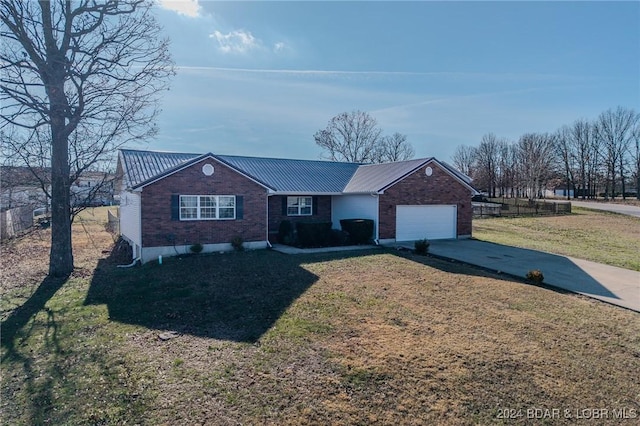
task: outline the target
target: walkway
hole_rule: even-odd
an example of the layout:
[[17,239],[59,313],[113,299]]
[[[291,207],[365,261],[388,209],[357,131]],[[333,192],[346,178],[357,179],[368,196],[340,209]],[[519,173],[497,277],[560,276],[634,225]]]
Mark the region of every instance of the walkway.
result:
[[338,252],[344,251],[365,250],[369,250],[378,248],[381,246],[367,245],[337,246],[335,247],[307,248],[299,248],[291,246],[280,244],[275,244],[272,246],[272,250],[286,254],[310,254],[315,253]]

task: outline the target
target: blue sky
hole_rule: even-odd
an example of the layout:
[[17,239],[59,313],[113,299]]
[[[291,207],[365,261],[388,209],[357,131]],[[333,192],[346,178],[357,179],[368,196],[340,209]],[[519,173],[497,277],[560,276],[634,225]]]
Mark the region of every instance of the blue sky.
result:
[[419,157],[434,156],[447,162],[458,144],[476,145],[487,131],[514,140],[524,133],[552,131],[579,118],[595,118],[600,112],[619,105],[640,109],[640,2],[218,2],[198,0],[157,0],[157,16],[171,41],[171,50],[178,69],[170,90],[163,98],[158,137],[136,148],[172,151],[312,159],[320,159],[322,151],[316,146],[312,135],[338,113],[359,109],[374,115],[385,134],[404,133]]

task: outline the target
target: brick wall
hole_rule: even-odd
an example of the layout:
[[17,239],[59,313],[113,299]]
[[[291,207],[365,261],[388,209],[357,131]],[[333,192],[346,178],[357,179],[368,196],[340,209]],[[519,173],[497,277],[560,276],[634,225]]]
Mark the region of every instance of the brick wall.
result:
[[294,223],[302,221],[327,221],[327,222],[331,221],[331,196],[318,196],[314,197],[314,201],[317,201],[317,213],[310,216],[289,216],[283,214],[282,203],[286,196],[271,196],[269,199],[269,233],[271,242],[276,242],[279,227],[282,220],[288,220]]
[[379,238],[384,239],[395,238],[396,218],[396,205],[427,205],[440,204],[457,205],[457,236],[471,235],[472,229],[472,218],[471,195],[470,190],[434,163],[430,163],[434,173],[430,176],[425,176],[426,165],[386,190],[380,197],[379,206]]
[[[266,241],[266,206],[267,200],[266,189],[226,166],[212,159],[206,159],[185,169],[164,178],[143,188],[141,216],[142,226],[142,247],[150,247],[179,245],[229,243],[234,236],[241,236],[246,242],[255,241]],[[236,220],[206,220],[186,221],[172,220],[171,211],[171,198],[172,194],[187,195],[243,195],[243,218]],[[213,165],[215,170],[212,176],[203,175],[202,166],[207,163]]]

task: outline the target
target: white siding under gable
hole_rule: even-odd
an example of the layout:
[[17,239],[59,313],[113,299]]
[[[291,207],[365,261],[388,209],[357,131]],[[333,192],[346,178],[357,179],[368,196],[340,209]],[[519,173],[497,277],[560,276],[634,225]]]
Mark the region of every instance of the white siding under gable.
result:
[[370,219],[374,220],[374,238],[378,240],[378,201],[379,199],[377,195],[359,195],[344,195],[332,197],[332,216],[333,228],[337,229],[341,229],[340,222],[341,219]]
[[139,250],[142,244],[141,237],[141,194],[138,192],[122,191],[120,201],[120,232],[122,236],[134,246],[134,257],[136,257],[136,250]]

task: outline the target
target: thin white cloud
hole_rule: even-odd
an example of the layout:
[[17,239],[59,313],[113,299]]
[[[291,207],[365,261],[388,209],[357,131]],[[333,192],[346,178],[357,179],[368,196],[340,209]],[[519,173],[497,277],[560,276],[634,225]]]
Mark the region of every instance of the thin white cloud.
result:
[[[185,66],[178,66],[178,68],[187,71],[202,71],[262,74],[303,75],[334,76],[396,76],[419,77],[436,77],[465,79],[498,80],[502,81],[506,80],[515,81],[521,80],[546,81],[565,80],[572,79],[589,80],[589,77],[538,73],[489,73],[469,72],[447,71],[423,72],[405,71],[380,71],[370,70],[356,71],[334,70],[300,69],[275,69],[241,68],[199,66]],[[254,38],[256,44],[253,48],[261,47],[261,41]],[[209,36],[215,38],[215,33]],[[275,51],[278,46],[274,46]]]
[[287,47],[284,42],[279,42],[275,43],[273,48],[274,52],[279,53],[284,51]]
[[200,16],[201,8],[198,0],[157,0],[160,6],[165,9],[170,10],[182,15],[194,18]]
[[235,30],[228,33],[224,34],[217,30],[208,37],[215,39],[218,43],[219,50],[225,53],[236,53],[243,54],[260,47],[261,45],[261,41],[253,36],[250,31],[240,30]]

